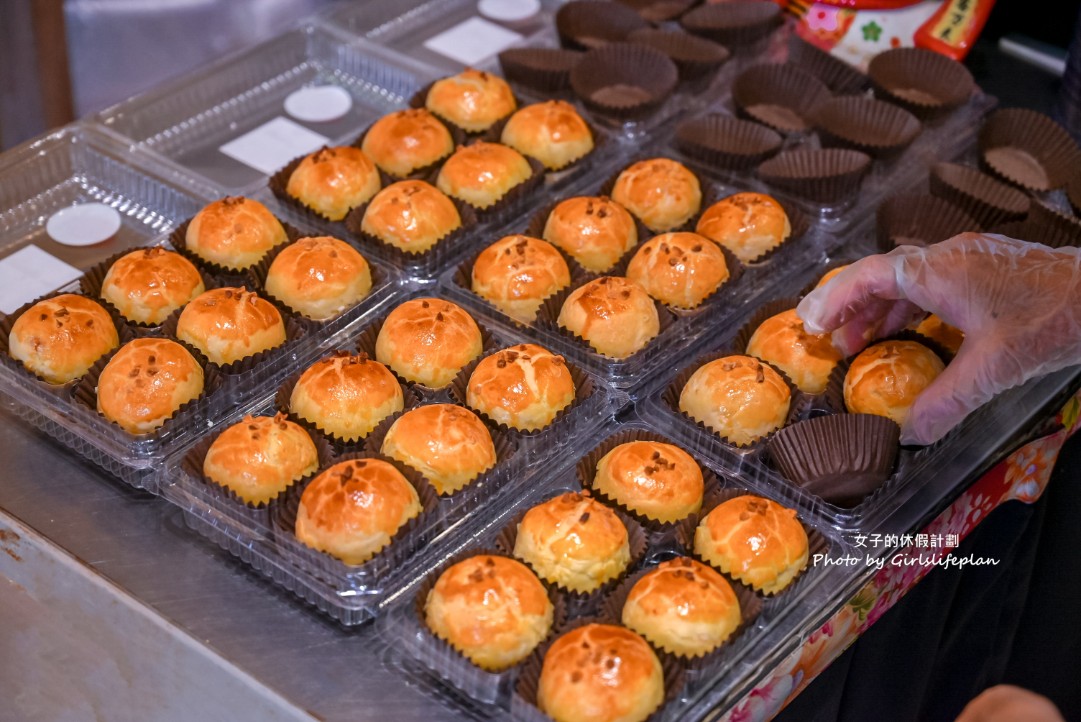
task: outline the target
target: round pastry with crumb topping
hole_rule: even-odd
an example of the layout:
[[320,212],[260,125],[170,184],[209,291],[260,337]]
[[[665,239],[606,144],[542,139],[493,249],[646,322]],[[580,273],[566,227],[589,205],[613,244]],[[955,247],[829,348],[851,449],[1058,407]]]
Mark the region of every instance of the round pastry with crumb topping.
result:
[[398,381],[384,365],[365,356],[340,353],[319,360],[302,373],[290,394],[289,409],[291,413],[332,436],[345,441],[355,441],[367,436],[383,419],[404,409],[404,394]]
[[421,514],[422,506],[416,489],[392,464],[378,459],[353,459],[336,464],[323,472],[310,482],[301,495],[296,515],[295,532],[298,540],[307,546],[335,557],[348,565],[363,564],[385,548],[407,522]]
[[682,164],[666,158],[654,158],[635,163],[620,173],[612,191],[612,199],[628,210],[654,232],[664,232],[674,230],[688,223],[700,211],[702,199],[701,187],[697,176]]
[[959,329],[946,323],[938,316],[934,314],[930,314],[919,323],[915,329],[916,333],[926,336],[939,344],[948,351],[955,355],[959,352],[961,345],[964,340],[964,333]]
[[272,304],[243,288],[217,288],[205,292],[188,304],[181,313],[176,325],[176,338],[200,350],[213,364],[227,365],[286,343],[286,329],[280,313]]
[[402,462],[424,475],[440,495],[454,494],[497,463],[497,454],[491,435],[481,420],[472,412],[460,406],[445,403],[424,405],[408,411],[396,420],[387,432],[381,446],[381,453]]
[[696,227],[697,232],[727,248],[743,263],[753,262],[783,243],[791,234],[791,224],[783,207],[773,198],[764,194],[746,192],[730,196],[709,207],[702,215]]
[[675,522],[699,511],[701,507],[704,493],[704,479],[701,469],[691,456],[678,447],[663,442],[640,440],[618,445],[603,456],[597,464],[593,482],[593,488],[634,512],[661,523]]
[[938,376],[945,368],[941,359],[929,348],[915,341],[889,340],[869,346],[854,358],[845,377],[843,389],[845,404],[849,412],[874,414],[886,417],[903,426],[916,399]]
[[582,158],[593,150],[594,144],[592,133],[586,123],[571,104],[558,100],[550,100],[524,107],[513,114],[502,130],[501,142],[523,154],[540,160],[549,170],[558,170]]
[[231,270],[242,270],[254,266],[272,249],[289,241],[284,228],[275,216],[261,203],[253,199],[241,197],[226,197],[208,205],[198,212],[188,225],[185,235],[185,247],[196,257]]
[[782,506],[771,500],[751,495],[744,495],[725,501],[709,512],[696,529],[693,548],[698,556],[721,571],[761,592],[773,594],[785,588],[807,566],[809,544],[808,537],[794,510]]
[[468,132],[483,132],[516,109],[517,103],[509,85],[501,77],[469,68],[456,75],[439,80],[432,84],[426,96],[425,105],[429,111]]
[[739,602],[730,584],[714,569],[688,557],[679,557],[663,562],[642,576],[630,590],[621,613],[622,622],[661,649],[686,658],[700,657],[723,644],[739,626],[741,619]]
[[738,446],[744,446],[766,436],[784,425],[790,410],[791,391],[781,376],[770,366],[748,356],[734,355],[712,361],[698,368],[682,388],[678,408],[689,416]]
[[718,246],[698,234],[686,232],[674,232],[659,235],[642,245],[632,259],[627,269],[627,277],[642,286],[650,296],[667,305],[678,308],[689,309],[697,307],[729,279],[730,274],[725,256]]
[[649,644],[633,631],[619,625],[591,623],[576,628],[559,637],[546,652],[538,682],[537,706],[556,722],[643,722],[661,706],[665,697],[664,673],[661,663]]
[[380,190],[381,182],[378,168],[362,150],[348,145],[330,148],[323,148],[305,157],[290,175],[286,187],[286,194],[332,221],[341,221],[350,210],[367,202]]
[[265,504],[285,490],[293,483],[315,472],[319,465],[318,453],[312,439],[304,429],[280,413],[272,417],[248,415],[221,433],[210,446],[204,459],[203,474],[214,483],[230,490],[246,503],[254,505]]
[[575,399],[575,384],[563,358],[533,344],[522,344],[497,352],[483,359],[474,370],[468,381],[466,402],[472,408],[486,415],[497,423],[524,431],[534,431],[544,428],[554,420],[561,410],[569,406]]
[[395,183],[380,191],[372,200],[365,210],[361,225],[363,232],[407,253],[418,254],[426,252],[462,225],[462,220],[457,208],[448,196],[428,183],[417,180],[408,180]]
[[784,372],[806,394],[819,394],[825,390],[830,374],[844,356],[833,344],[829,334],[811,334],[806,331],[795,309],[790,309],[765,319],[754,332],[748,342],[746,350],[747,354],[766,361]]
[[513,555],[529,564],[542,579],[574,592],[589,593],[621,575],[632,561],[627,528],[613,510],[582,493],[568,492],[531,508],[519,521]]
[[124,345],[107,363],[99,376],[96,392],[98,412],[132,434],[146,434],[159,428],[185,404],[201,396],[204,386],[204,375],[201,366],[183,346],[169,339],[151,337],[136,339]]
[[638,242],[637,227],[631,214],[620,205],[603,196],[597,197],[580,196],[561,201],[549,214],[543,232],[544,239],[561,249],[587,270],[600,273],[609,270]]
[[133,251],[116,260],[109,269],[102,283],[100,296],[114,307],[127,319],[136,323],[151,325],[161,324],[172,313],[206,290],[203,279],[193,264],[182,256],[159,246]]
[[21,363],[29,370],[49,383],[58,385],[67,383],[84,375],[96,361],[119,345],[118,332],[109,314],[101,305],[90,299],[76,294],[61,294],[34,304],[16,319],[9,334],[8,349],[10,356]]
[[332,236],[303,238],[281,250],[268,269],[265,285],[267,293],[294,311],[308,318],[319,321],[328,320],[337,316],[367,296],[372,286],[371,269],[363,256],[350,245]]
[[481,668],[495,672],[511,667],[524,659],[547,637],[554,621],[554,609],[546,590],[537,577],[528,567],[513,559],[495,555],[479,555],[454,564],[442,573],[427,595],[425,606],[425,621],[434,634],[445,641]]
[[483,349],[482,335],[475,321],[466,311],[456,304],[438,298],[417,298],[400,304],[387,317],[379,331],[376,343],[376,357],[404,379],[433,388],[442,388],[449,384],[462,368],[478,357]]
[[381,169],[394,177],[404,177],[419,169],[426,168],[451,154],[454,148],[454,141],[448,129],[427,109],[407,109],[394,112],[384,116],[375,122],[366,133],[360,148]]
[[514,319],[526,324],[534,322],[543,300],[570,284],[570,271],[562,255],[550,244],[542,240],[522,235],[505,236],[487,248],[477,257],[472,270],[472,290]]
[[558,325],[586,341],[598,353],[617,359],[627,358],[645,347],[660,331],[659,316],[654,301],[640,285],[628,278],[612,276],[605,276],[584,284],[570,293],[564,302],[558,317]]
[[498,143],[476,142],[470,145],[459,147],[443,165],[437,177],[436,184],[441,191],[478,209],[491,208],[514,188],[528,180],[533,175],[533,170],[526,158],[512,148]]

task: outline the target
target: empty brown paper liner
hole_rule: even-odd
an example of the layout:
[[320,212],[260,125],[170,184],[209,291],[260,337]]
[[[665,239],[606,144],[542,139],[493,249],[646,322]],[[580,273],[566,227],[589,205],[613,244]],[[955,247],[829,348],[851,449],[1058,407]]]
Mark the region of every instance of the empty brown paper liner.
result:
[[1064,186],[1081,163],[1081,152],[1067,131],[1049,117],[1038,112],[1020,108],[1010,108],[997,111],[990,116],[980,131],[978,143],[982,162],[993,173],[1006,181],[1033,191],[1047,191]]
[[666,55],[676,64],[681,80],[686,81],[704,77],[720,68],[730,57],[730,52],[721,45],[701,37],[678,31],[671,31],[648,28],[635,31],[627,38],[630,42],[645,45],[660,51]]
[[814,76],[791,64],[761,64],[747,69],[736,78],[732,90],[732,99],[741,113],[782,133],[798,133],[808,131],[814,124],[815,113],[820,106],[832,97],[827,87]]
[[[571,84],[575,93],[587,107],[597,112],[618,118],[629,118],[645,114],[657,107],[673,92],[678,81],[678,69],[668,56],[656,49],[631,43],[617,43],[588,52],[583,59],[571,72]],[[610,6],[621,7],[611,3],[604,3]]]
[[816,126],[822,139],[823,145],[847,147],[862,151],[876,157],[888,157],[901,151],[914,140],[921,130],[921,125],[918,119],[906,110],[886,102],[860,96],[846,96],[832,99],[823,103],[816,112]]
[[938,163],[932,169],[929,180],[931,194],[944,199],[963,210],[984,228],[990,228],[1009,221],[1020,220],[1028,214],[1030,198],[1015,188],[999,181],[977,169],[951,163]]
[[788,61],[822,80],[835,94],[846,95],[856,94],[865,90],[870,84],[869,78],[857,69],[840,59],[793,34],[790,40]]
[[864,178],[870,169],[871,158],[863,152],[849,149],[833,148],[827,149],[796,150],[780,154],[761,164],[758,169],[758,176],[771,185],[789,193],[823,205],[836,204],[855,197]]
[[610,43],[623,41],[632,32],[650,25],[635,10],[622,4],[607,2],[600,0],[573,0],[560,7],[555,16],[555,26],[562,45],[567,48],[578,50],[588,50],[601,47]]
[[689,156],[719,168],[738,170],[750,168],[772,156],[780,149],[783,141],[782,137],[772,130],[759,124],[720,114],[712,114],[682,122],[676,129],[676,143],[680,150]]
[[504,76],[508,81],[522,85],[545,94],[556,93],[570,88],[570,72],[583,56],[581,51],[547,48],[512,48],[499,53],[498,58]]
[[931,50],[914,47],[905,47],[888,50],[875,56],[868,65],[868,73],[877,95],[904,108],[918,117],[925,119],[937,116],[961,105],[969,100],[976,88],[972,75],[961,63]]
[[699,35],[734,49],[749,45],[769,35],[782,24],[781,7],[775,3],[752,0],[730,0],[722,3],[702,5],[686,13],[680,20],[681,27],[694,34]]
[[982,230],[979,224],[960,208],[938,197],[925,194],[892,196],[878,208],[876,216],[876,238],[881,252],[888,252],[901,245],[927,246],[946,240],[960,233]]

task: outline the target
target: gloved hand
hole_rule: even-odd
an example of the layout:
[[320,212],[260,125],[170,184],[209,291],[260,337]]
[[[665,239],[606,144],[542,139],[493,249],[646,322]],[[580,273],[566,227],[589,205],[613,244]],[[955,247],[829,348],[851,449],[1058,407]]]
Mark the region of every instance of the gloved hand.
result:
[[1030,378],[1081,363],[1081,248],[1055,249],[995,235],[966,233],[929,247],[901,246],[888,254],[861,259],[804,298],[796,310],[811,333],[832,332],[834,342],[845,354],[854,354],[874,339],[897,333],[928,310],[966,334],[958,354],[945,371],[917,398],[901,434],[902,444],[927,444],[938,440],[972,411],[1003,390],[1019,385]]
[[1056,707],[1047,698],[1012,685],[997,685],[986,690],[971,701],[964,709],[955,722],[1065,722]]

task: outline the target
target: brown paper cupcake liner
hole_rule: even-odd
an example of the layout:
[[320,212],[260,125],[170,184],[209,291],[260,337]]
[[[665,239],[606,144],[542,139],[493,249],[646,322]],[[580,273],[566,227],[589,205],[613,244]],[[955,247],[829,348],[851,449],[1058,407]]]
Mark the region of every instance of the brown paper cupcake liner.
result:
[[[590,592],[580,592],[569,589],[556,582],[544,578],[528,561],[519,559],[533,570],[546,586],[554,589],[564,600],[570,613],[575,614],[595,607],[600,600],[642,563],[648,548],[648,540],[645,528],[632,517],[625,515],[617,509],[612,509],[627,529],[630,560],[626,568],[617,576],[606,581]],[[519,524],[530,509],[522,509],[500,531],[494,542],[495,549],[513,557]],[[545,499],[547,501],[568,491],[561,490]],[[584,495],[592,496],[591,492],[587,489],[580,492]]]
[[[471,206],[478,223],[485,222],[495,225],[500,224],[508,220],[512,213],[542,187],[545,179],[546,172],[542,163],[538,160],[529,156],[523,156],[529,163],[532,173],[525,181],[509,189],[503,196],[490,206],[483,208]],[[437,185],[438,172],[430,178],[431,185]],[[464,206],[470,204],[463,202]],[[452,200],[460,200],[452,197]]]
[[308,546],[295,536],[296,517],[303,492],[312,481],[327,468],[321,468],[306,481],[291,486],[282,497],[269,507],[275,544],[288,555],[290,563],[299,567],[301,571],[332,583],[339,583],[350,578],[384,578],[404,566],[406,560],[424,546],[426,532],[437,520],[438,499],[435,492],[423,477],[407,467],[383,456],[363,453],[347,453],[335,457],[329,466],[353,459],[377,459],[391,463],[416,490],[422,507],[421,512],[400,527],[385,546],[375,553],[371,559],[359,565],[348,565],[330,554]]
[[[524,722],[553,722],[551,718],[537,707],[538,686],[544,658],[552,644],[562,635],[582,626],[592,623],[599,623],[623,626],[616,620],[611,619],[603,614],[572,619],[536,650],[523,664],[511,701],[511,711],[514,719]],[[646,722],[658,722],[666,718],[665,711],[668,706],[678,700],[687,683],[685,668],[669,655],[657,654],[662,667],[665,689],[664,699],[659,707],[643,721]]]
[[1049,191],[1065,185],[1081,162],[1081,150],[1064,128],[1047,116],[1035,111],[1021,108],[1000,109],[991,114],[980,131],[978,143],[982,165],[999,178],[1032,191]]
[[794,34],[789,38],[788,53],[788,62],[816,76],[833,92],[839,95],[854,95],[862,93],[870,86],[870,78],[853,66],[812,44]]
[[659,326],[658,332],[641,348],[628,356],[620,358],[609,356],[597,350],[589,341],[559,324],[558,318],[564,303],[573,292],[589,281],[583,283],[569,286],[550,296],[542,304],[535,326],[560,336],[578,345],[584,351],[611,363],[626,363],[653,346],[662,338],[670,326],[676,322],[676,316],[668,307],[654,300],[654,304],[657,311]]
[[[451,120],[440,115],[434,111],[431,111],[450,131],[456,147],[480,139],[491,140],[491,126],[479,131],[472,131],[457,125]],[[427,95],[436,81],[431,81],[420,88],[410,99],[408,103],[409,107],[415,109],[426,108]],[[521,107],[521,101],[515,94],[515,107]],[[442,164],[438,163],[429,166],[429,170],[436,169]],[[507,117],[512,113],[508,113],[504,118],[497,119],[492,125]],[[418,175],[418,179],[427,179]],[[419,170],[413,173],[419,174]]]
[[633,32],[627,37],[630,42],[651,47],[665,54],[676,64],[681,81],[694,81],[715,73],[732,55],[725,47],[707,39],[684,32],[648,28],[644,28]]
[[960,233],[981,230],[979,224],[958,207],[936,196],[921,194],[893,196],[880,205],[876,213],[876,239],[880,250],[885,253],[901,245],[927,246],[946,240]]
[[[318,320],[307,317],[270,293],[266,288],[266,282],[270,267],[279,254],[293,244],[288,244],[279,247],[268,253],[266,257],[250,270],[250,281],[259,295],[275,305],[284,318],[291,315],[305,324],[316,329],[322,329],[335,322],[369,300],[373,291],[357,301],[352,305],[345,308],[331,318]],[[383,268],[373,263],[361,254],[368,264],[373,289],[379,288],[386,280]]]
[[212,398],[224,383],[224,379],[213,365],[207,364],[197,355],[196,360],[203,369],[204,381],[203,389],[199,396],[179,406],[165,422],[153,431],[140,434],[129,432],[113,421],[109,420],[97,410],[97,390],[100,374],[108,363],[123,346],[100,358],[72,389],[71,398],[95,416],[132,440],[146,441],[157,440],[173,435],[186,426],[196,426],[207,425],[215,421]]
[[740,113],[781,133],[803,133],[811,130],[819,108],[832,97],[827,87],[813,75],[791,64],[760,64],[743,71],[735,80],[732,89],[733,102]]
[[[347,439],[340,437],[293,412],[290,406],[291,395],[296,384],[305,371],[321,359],[331,356],[353,356],[354,352],[347,350],[336,350],[328,354],[325,354],[311,364],[288,377],[276,390],[274,398],[275,409],[283,414],[309,432],[313,438],[320,437],[330,443],[335,454],[352,453],[364,447],[365,440],[378,426],[357,439]],[[402,389],[403,395],[403,411],[415,408],[421,401],[419,394],[410,386],[405,384],[395,375]]]
[[[699,672],[708,668],[714,668],[728,658],[745,633],[750,629],[763,610],[763,599],[757,595],[747,586],[737,582],[710,566],[729,583],[738,601],[740,610],[740,623],[721,644],[711,650],[692,657],[679,654],[650,639],[642,633],[638,632],[661,655],[672,658],[676,663],[682,665],[689,672]],[[655,565],[636,572],[625,580],[608,595],[602,606],[602,615],[622,624],[622,611],[633,588],[643,577],[657,568]]]
[[856,150],[832,148],[791,151],[779,154],[761,164],[758,169],[758,176],[772,186],[815,203],[829,205],[843,202],[853,198],[858,194],[861,185],[871,166],[871,156]]
[[1030,198],[1015,188],[1003,183],[977,169],[951,163],[938,163],[932,168],[929,180],[931,194],[941,198],[958,207],[984,228],[990,228],[1005,222],[1019,220],[1025,217],[1029,210]]
[[110,358],[121,347],[136,337],[135,329],[126,323],[113,306],[85,292],[74,292],[58,290],[46,294],[23,304],[9,315],[0,313],[0,364],[33,382],[37,388],[51,395],[68,399],[83,377],[77,378],[63,384],[54,384],[47,381],[19,360],[12,357],[10,353],[10,334],[15,323],[20,317],[37,303],[63,295],[81,295],[100,304],[110,317],[117,331],[119,347],[104,354],[102,358]]
[[[501,690],[512,682],[525,660],[500,671],[490,671],[478,666],[453,645],[433,632],[426,622],[426,607],[428,595],[440,577],[446,570],[459,563],[478,556],[492,556],[514,559],[513,556],[494,549],[481,548],[464,551],[455,555],[424,578],[415,596],[411,612],[424,645],[421,651],[424,664],[434,671],[442,678],[474,699],[493,705],[499,699]],[[553,607],[553,622],[548,634],[537,646],[542,646],[559,629],[567,623],[568,614],[564,598],[550,587],[546,587]]]
[[[691,517],[682,524],[678,533],[679,541],[689,556],[721,573],[732,582],[734,589],[745,588],[768,600],[787,594],[792,595],[793,590],[803,585],[808,577],[808,570],[812,568],[811,560],[815,554],[827,552],[830,545],[828,540],[816,529],[812,527],[798,514],[797,518],[808,537],[808,564],[782,589],[775,592],[767,592],[757,589],[732,574],[726,574],[699,555],[694,548],[694,539],[697,528],[713,509],[726,501],[746,495],[762,498],[771,498],[762,494],[742,488],[726,488],[706,499],[699,514]],[[787,508],[793,508],[782,503]]]
[[[452,149],[442,157],[426,165],[413,168],[405,176],[399,176],[380,168],[381,176],[385,176],[388,183],[382,183],[383,187],[392,183],[404,180],[425,180],[453,153],[453,149],[466,143],[468,138],[465,131],[441,118],[436,119],[447,128],[452,140]],[[360,133],[349,145],[358,149],[363,149],[363,142],[378,118]],[[430,82],[424,89],[424,98],[431,86]]]
[[620,3],[632,8],[646,21],[653,24],[662,23],[676,19],[696,4],[699,0],[619,0]]
[[469,380],[482,359],[492,354],[487,353],[463,368],[449,387],[450,395],[452,402],[470,409],[489,425],[502,433],[524,438],[537,437],[569,422],[573,413],[595,392],[593,380],[581,368],[563,359],[575,388],[575,396],[571,403],[556,413],[551,422],[544,427],[534,430],[525,430],[512,427],[493,418],[483,411],[467,404]]
[[[489,424],[484,423],[492,439],[496,454],[496,461],[493,466],[481,472],[465,486],[454,492],[439,495],[441,500],[450,499],[457,501],[471,497],[480,502],[480,497],[487,497],[494,491],[492,484],[501,471],[510,463],[519,449],[511,435]],[[380,454],[390,457],[382,451],[383,442],[392,425],[407,412],[404,409],[382,420],[364,440],[364,450],[373,455]],[[412,411],[429,403],[420,403],[408,409]],[[427,480],[434,490],[435,486],[431,479]],[[477,494],[477,489],[484,489],[483,494]],[[424,476],[422,471],[416,470],[420,474]],[[399,463],[408,466],[404,461]],[[444,403],[437,401],[433,403]]]
[[889,418],[867,414],[834,414],[801,421],[777,433],[768,443],[769,456],[783,476],[809,493],[841,508],[850,509],[856,506],[888,480],[893,472],[898,454],[900,428]]
[[[232,489],[217,482],[206,476],[203,470],[206,456],[213,444],[221,434],[205,437],[195,444],[184,456],[181,462],[181,470],[192,482],[189,488],[204,501],[209,501],[216,509],[227,508],[232,514],[266,527],[269,523],[269,507],[283,498],[288,488],[296,484],[306,484],[319,470],[308,475],[293,479],[284,490],[267,502],[251,503],[244,500]],[[335,452],[329,442],[322,435],[309,435],[317,449],[319,469],[324,468],[333,463]],[[243,419],[235,421],[233,425],[243,423]],[[268,414],[255,414],[259,416]]]
[[1081,216],[1081,170],[1074,175],[1067,185],[1067,199],[1071,208],[1076,216]]
[[1081,246],[1081,221],[1055,209],[1043,202],[1034,199],[1031,205],[1029,215],[1025,222],[1025,231],[1028,235],[1023,236],[1024,240],[1035,241],[1054,248],[1071,247]]
[[860,96],[845,96],[827,100],[818,107],[815,116],[815,125],[824,146],[836,146],[852,148],[876,157],[890,157],[900,152],[910,144],[921,131],[921,123],[916,117],[904,109],[886,102]]
[[702,472],[704,484],[703,498],[720,488],[720,483],[713,471],[692,453],[668,437],[660,434],[638,429],[631,429],[613,434],[583,457],[576,463],[576,472],[577,478],[583,489],[589,490],[596,499],[640,523],[650,536],[669,534],[684,521],[663,522],[632,508],[597,489],[593,485],[598,463],[608,453],[620,445],[636,441],[645,441],[665,443],[679,448],[690,455]]
[[[524,324],[519,320],[510,316],[491,301],[475,292],[472,287],[472,270],[481,253],[487,249],[482,249],[458,265],[452,279],[457,286],[471,294],[476,300],[501,318],[506,322],[521,328],[529,328],[532,324]],[[577,286],[596,276],[583,268],[570,256],[561,249],[552,244],[564,259],[568,266],[571,286]],[[523,234],[535,238],[541,238],[528,233]]]
[[475,230],[478,223],[477,212],[473,207],[455,198],[449,198],[459,213],[460,223],[458,228],[445,234],[431,247],[423,251],[404,250],[386,241],[363,230],[363,218],[370,204],[366,203],[351,210],[342,222],[351,237],[362,248],[371,247],[380,249],[397,267],[404,267],[421,262],[432,268],[441,268],[465,241],[466,237]]
[[223,376],[234,377],[247,373],[260,366],[277,363],[294,352],[298,343],[305,339],[309,330],[302,317],[289,313],[281,313],[286,335],[285,342],[272,348],[259,351],[236,361],[226,364],[219,364],[210,360],[205,353],[191,344],[178,338],[177,327],[180,316],[185,309],[181,308],[174,312],[162,323],[160,328],[163,335],[178,342],[202,362],[217,369]]
[[943,114],[968,102],[977,87],[970,72],[959,62],[934,51],[916,47],[899,47],[880,53],[871,59],[867,71],[877,96],[900,106],[922,119],[929,119]]
[[574,66],[579,62],[583,55],[580,51],[551,48],[512,48],[499,53],[498,58],[504,76],[509,82],[524,86],[545,95],[557,93],[570,89],[570,73]]
[[[571,86],[577,96],[589,110],[618,119],[630,119],[646,115],[663,103],[674,92],[679,77],[678,68],[667,55],[651,47],[632,43],[613,43],[604,47],[589,51],[571,72]],[[612,3],[605,3],[610,7],[622,7]]]
[[[747,453],[756,453],[764,449],[766,443],[776,430],[743,445],[738,444],[701,421],[696,420],[680,408],[679,401],[683,388],[697,370],[708,363],[730,355],[742,355],[730,348],[720,351],[700,356],[691,364],[681,370],[662,392],[662,402],[686,424],[732,448]],[[781,429],[793,423],[806,411],[810,404],[810,399],[804,394],[799,389],[784,372],[767,362],[760,362],[776,371],[790,390],[789,412]]]
[[573,0],[560,7],[555,16],[555,26],[561,45],[566,48],[577,50],[589,50],[625,40],[628,35],[635,30],[648,27],[648,23],[633,9],[623,4],[603,2],[599,0]]
[[[104,307],[123,323],[137,330],[151,332],[160,329],[161,324],[151,324],[139,322],[126,317],[107,300],[102,297],[102,289],[105,278],[114,263],[130,253],[151,248],[152,246],[145,249],[139,248],[131,248],[118,252],[87,270],[79,280],[80,290],[83,295],[93,299]],[[216,280],[204,270],[195,266],[207,290],[217,286]],[[285,247],[283,243],[269,253],[274,253]]]
[[[692,307],[682,307],[663,303],[660,299],[653,299],[674,316],[678,318],[697,316],[703,308],[721,301],[728,303],[733,301],[731,292],[743,277],[746,267],[728,248],[701,235],[704,243],[711,243],[719,249],[724,257],[729,273],[729,278],[719,285]],[[606,275],[622,276],[626,277],[627,271],[630,263],[640,249],[640,245],[627,252]],[[653,234],[654,238],[665,234]],[[652,238],[640,242],[643,244]]]
[[783,20],[780,6],[775,3],[767,3],[748,0],[731,0],[727,2],[702,5],[684,14],[680,19],[680,25],[689,32],[712,40],[737,51],[766,37],[783,24]]
[[676,145],[685,155],[715,167],[734,170],[748,169],[775,155],[781,148],[783,140],[778,133],[759,124],[719,114],[712,114],[682,122],[676,129]]
[[[548,217],[555,208],[562,202],[574,197],[599,197],[610,199],[605,193],[601,192],[594,196],[590,196],[586,193],[562,197],[551,201],[544,205],[531,217],[523,234],[544,240],[544,232]],[[618,262],[619,258],[607,269],[601,272],[591,271],[581,266],[568,252],[556,247],[567,259],[569,264],[574,263],[571,267],[573,284],[575,267],[580,268],[584,274],[591,276],[598,276],[610,272]],[[630,214],[635,224],[637,240],[635,249],[653,234],[636,216]],[[606,185],[609,192],[615,181],[614,175]]]
[[[234,283],[243,283],[244,279],[248,278],[248,272],[253,266],[241,269],[232,269],[203,259],[194,253],[188,248],[186,240],[187,230],[192,219],[190,218],[181,223],[168,237],[169,244],[180,254],[195,265],[197,269],[205,276],[209,276],[215,286],[227,286]],[[275,216],[285,231],[288,241],[269,250],[267,255],[274,252],[304,236],[298,229]],[[296,159],[295,164],[299,165],[301,159]],[[207,285],[208,290],[213,286]]]

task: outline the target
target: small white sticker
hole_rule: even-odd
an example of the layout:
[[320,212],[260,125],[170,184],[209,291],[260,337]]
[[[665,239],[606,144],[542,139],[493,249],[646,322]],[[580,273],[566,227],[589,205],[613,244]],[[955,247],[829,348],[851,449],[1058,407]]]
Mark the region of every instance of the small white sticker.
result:
[[302,126],[284,117],[277,117],[218,148],[222,153],[269,176],[293,159],[310,153],[329,143],[329,139]]
[[48,219],[46,225],[46,232],[57,243],[70,246],[88,246],[103,242],[115,235],[121,226],[120,214],[112,207],[99,203],[87,203],[61,209]]
[[481,14],[493,20],[507,22],[521,22],[537,15],[541,9],[540,0],[479,0],[477,7]]
[[328,122],[344,117],[352,107],[353,103],[352,97],[347,91],[340,87],[332,85],[304,87],[293,92],[285,99],[284,108],[288,114],[299,120],[307,122]]
[[0,260],[0,312],[11,314],[24,304],[32,300],[57,289],[80,277],[83,273],[78,269],[64,262],[34,245],[30,245]]
[[429,49],[466,65],[475,65],[486,59],[491,57],[521,40],[524,36],[478,17],[473,17],[425,41],[424,46]]

